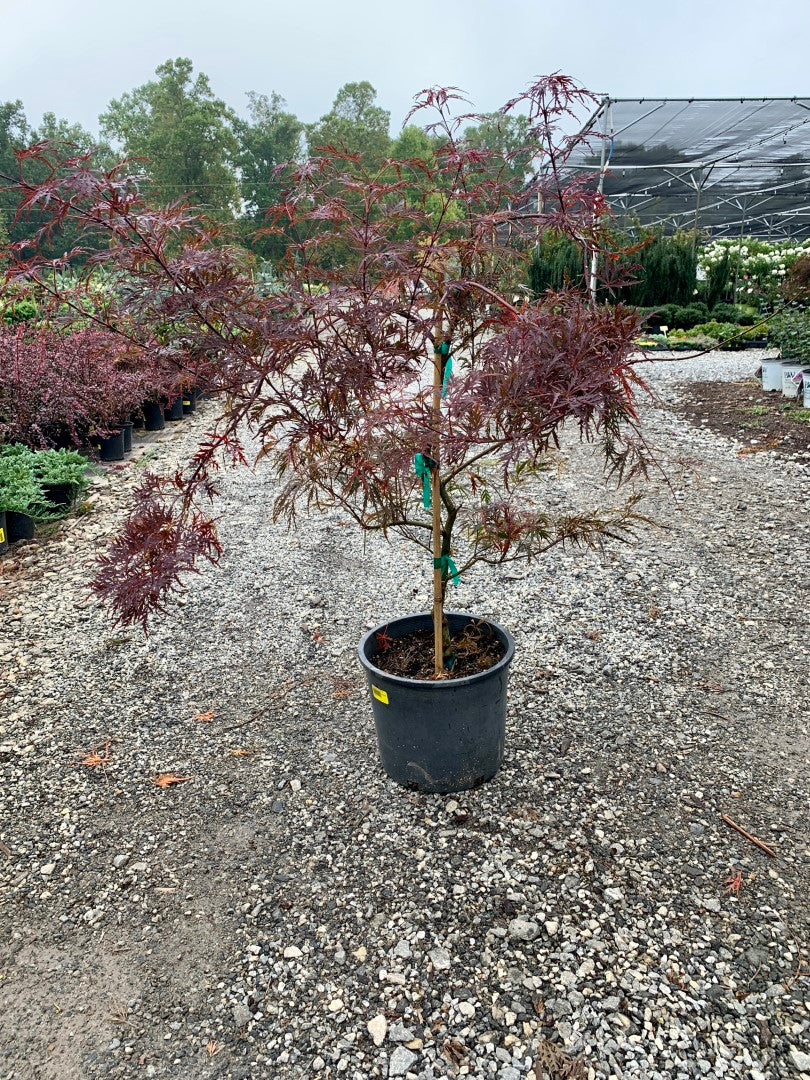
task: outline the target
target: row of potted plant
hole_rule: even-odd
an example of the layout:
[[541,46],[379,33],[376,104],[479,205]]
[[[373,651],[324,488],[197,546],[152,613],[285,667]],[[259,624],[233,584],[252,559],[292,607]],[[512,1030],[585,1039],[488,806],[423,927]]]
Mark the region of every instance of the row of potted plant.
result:
[[0,443],[22,443],[34,449],[53,447],[88,447],[105,455],[106,440],[117,441],[128,424],[142,417],[146,427],[155,428],[162,419],[166,402],[182,413],[182,394],[190,388],[191,377],[182,371],[182,350],[144,350],[105,330],[84,328],[65,332],[20,324],[13,328],[0,325]]

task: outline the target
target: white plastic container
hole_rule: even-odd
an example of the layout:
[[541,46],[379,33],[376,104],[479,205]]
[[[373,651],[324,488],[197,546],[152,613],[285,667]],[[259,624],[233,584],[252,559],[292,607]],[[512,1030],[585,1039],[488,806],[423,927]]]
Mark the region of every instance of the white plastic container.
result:
[[763,391],[782,391],[782,364],[783,362],[781,358],[770,358],[762,361],[761,368],[761,373],[762,387]]
[[803,406],[806,409],[810,409],[810,368],[804,368],[802,372],[802,384]]
[[791,360],[782,361],[782,393],[786,398],[795,399],[798,395],[801,382],[801,377],[797,379],[796,377],[800,376],[804,366],[802,362]]

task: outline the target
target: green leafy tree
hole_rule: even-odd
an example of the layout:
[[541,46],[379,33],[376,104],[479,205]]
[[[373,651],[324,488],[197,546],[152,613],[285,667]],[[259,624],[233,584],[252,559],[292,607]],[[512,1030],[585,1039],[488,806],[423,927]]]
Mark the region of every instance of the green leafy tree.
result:
[[207,76],[201,72],[194,76],[192,60],[180,58],[162,63],[156,70],[157,78],[112,101],[100,120],[102,133],[122,146],[128,157],[146,159],[137,166],[148,179],[151,196],[165,202],[186,198],[222,216],[232,216],[239,205],[239,186],[234,167],[238,147],[233,128],[234,116],[224,102],[214,96]]
[[474,148],[494,152],[493,159],[498,161],[498,170],[508,178],[520,180],[526,177],[531,164],[531,152],[528,148],[530,141],[528,137],[528,119],[524,116],[506,116],[500,113],[486,115],[479,124],[466,127],[464,134],[464,140],[467,145]]
[[[0,175],[15,179],[20,175],[16,153],[34,143],[48,141],[58,157],[66,158],[93,151],[95,164],[101,168],[111,165],[111,149],[107,146],[98,147],[95,137],[79,124],[60,119],[52,112],[46,112],[39,128],[31,128],[27,122],[21,100],[0,104]],[[4,238],[13,242],[24,241],[33,235],[42,222],[42,212],[33,210],[16,220],[19,191],[9,188],[8,183],[0,180],[0,243]],[[66,220],[58,225],[42,245],[42,250],[55,259],[76,246],[78,237],[76,224]],[[25,177],[32,183],[42,182],[47,177],[47,172],[40,161],[27,160],[25,167]]]
[[[18,175],[18,166],[14,151],[23,148],[33,141],[32,133],[28,125],[21,100],[0,103],[0,174],[13,178]],[[25,230],[18,230],[13,224],[20,193],[9,189],[7,182],[0,180],[0,229],[4,228],[8,239],[20,239],[27,234]]]
[[390,113],[376,104],[376,89],[367,81],[346,84],[338,91],[331,110],[316,123],[307,127],[307,139],[311,152],[319,147],[331,146],[360,155],[364,166],[373,169],[391,154],[391,141],[389,133]]
[[278,259],[287,247],[284,234],[262,234],[261,228],[268,211],[276,204],[289,176],[281,167],[298,159],[301,154],[301,145],[304,126],[292,113],[285,111],[285,100],[276,93],[269,96],[250,91],[248,95],[248,120],[236,118],[234,125],[238,146],[237,160],[241,179],[241,194],[245,209],[241,224],[254,252],[265,259]]

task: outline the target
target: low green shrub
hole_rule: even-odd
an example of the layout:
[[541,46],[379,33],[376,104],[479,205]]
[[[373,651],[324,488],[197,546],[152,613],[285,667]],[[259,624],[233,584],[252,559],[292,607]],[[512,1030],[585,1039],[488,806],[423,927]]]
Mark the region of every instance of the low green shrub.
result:
[[89,485],[88,473],[90,464],[84,457],[75,451],[65,449],[55,450],[33,451],[20,443],[0,447],[0,510],[13,510],[28,514],[38,520],[49,520],[65,516],[70,508],[66,506],[56,506],[46,498],[46,489],[50,486],[63,485],[69,488],[73,499],[84,493]]
[[669,325],[677,329],[690,329],[709,320],[709,313],[707,305],[701,301],[697,301],[686,306],[674,308]]

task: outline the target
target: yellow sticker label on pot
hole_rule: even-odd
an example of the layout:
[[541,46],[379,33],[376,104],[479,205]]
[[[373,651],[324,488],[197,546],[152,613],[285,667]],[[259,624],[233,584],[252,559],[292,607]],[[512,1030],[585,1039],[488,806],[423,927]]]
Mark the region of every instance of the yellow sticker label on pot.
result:
[[385,704],[389,704],[389,699],[387,693],[383,690],[372,684],[372,687],[371,687],[374,698]]
[[4,543],[5,541],[5,535],[4,531],[1,527],[0,530],[0,544]]

